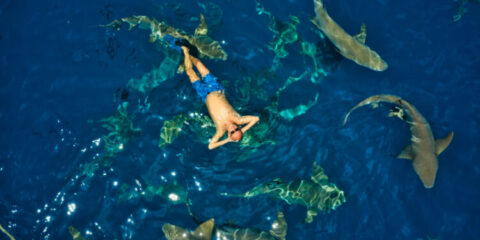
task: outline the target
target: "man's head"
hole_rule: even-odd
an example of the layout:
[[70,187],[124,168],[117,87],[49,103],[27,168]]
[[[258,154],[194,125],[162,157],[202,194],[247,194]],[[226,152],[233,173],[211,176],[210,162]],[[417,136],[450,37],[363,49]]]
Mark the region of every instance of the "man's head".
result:
[[228,132],[228,136],[234,141],[240,141],[242,139],[243,133],[240,127],[234,124],[231,124],[229,127]]

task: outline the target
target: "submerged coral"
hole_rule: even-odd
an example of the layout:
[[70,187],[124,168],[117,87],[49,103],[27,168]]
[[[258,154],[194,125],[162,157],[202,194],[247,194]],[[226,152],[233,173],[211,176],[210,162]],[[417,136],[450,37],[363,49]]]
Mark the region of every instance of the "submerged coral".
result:
[[313,173],[310,180],[302,179],[303,180],[296,179],[287,183],[278,178],[266,183],[261,184],[255,187],[243,194],[239,194],[221,193],[221,195],[226,196],[243,197],[248,198],[263,194],[266,194],[274,198],[283,200],[289,204],[297,204],[304,205],[307,209],[307,215],[305,219],[305,223],[310,223],[318,213],[318,211],[323,211],[328,212],[335,209],[344,203],[346,199],[343,191],[341,190],[333,183],[328,182],[328,178],[321,167],[314,162],[313,169]]

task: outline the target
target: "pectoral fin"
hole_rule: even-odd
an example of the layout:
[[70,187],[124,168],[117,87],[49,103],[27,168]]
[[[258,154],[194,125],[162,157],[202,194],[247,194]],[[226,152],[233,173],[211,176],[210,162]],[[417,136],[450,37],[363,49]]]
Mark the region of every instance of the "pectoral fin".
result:
[[413,159],[412,148],[410,144],[408,145],[407,145],[397,157],[398,158],[404,159],[408,159],[412,160]]
[[196,29],[194,35],[197,36],[204,35],[202,36],[207,35],[208,31],[208,28],[204,18],[203,14],[200,14],[200,23]]
[[203,223],[199,226],[197,228],[193,233],[192,235],[197,239],[202,240],[210,240],[211,238],[212,233],[214,225],[214,220],[213,218]]
[[308,209],[307,211],[307,215],[304,221],[306,223],[311,223],[313,220],[317,215],[318,214],[317,210],[313,209]]
[[449,133],[449,135],[444,138],[440,139],[436,139],[436,143],[435,144],[436,148],[436,152],[435,150],[437,156],[441,154],[449,145],[451,142],[453,138],[454,133],[453,131]]
[[285,220],[284,215],[281,211],[278,211],[277,214],[277,219],[272,226],[272,229],[270,230],[270,234],[276,238],[274,239],[285,240],[286,235],[287,231],[287,224]]
[[356,36],[355,34],[354,39],[363,44],[365,44],[366,38],[366,25],[364,23],[361,26],[360,31]]
[[311,177],[311,180],[316,183],[319,184],[323,183],[328,181],[328,177],[325,174],[322,167],[320,166],[315,162],[313,164],[313,173]]

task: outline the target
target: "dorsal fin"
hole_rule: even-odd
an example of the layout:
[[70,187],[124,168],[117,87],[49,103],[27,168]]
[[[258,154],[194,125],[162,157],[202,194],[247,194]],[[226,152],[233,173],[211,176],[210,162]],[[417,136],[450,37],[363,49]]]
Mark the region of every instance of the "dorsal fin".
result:
[[204,16],[203,14],[200,14],[200,22],[197,28],[196,29],[194,34],[195,36],[199,36],[203,35],[203,36],[208,34],[208,27],[205,21]]
[[328,176],[326,176],[324,172],[322,167],[320,166],[315,162],[313,164],[313,172],[311,178],[311,179],[313,182],[318,184],[323,183],[328,181]]
[[73,240],[86,240],[76,228],[70,225],[68,228],[69,232],[71,235]]
[[214,225],[214,220],[213,218],[203,223],[197,227],[197,228],[192,234],[196,239],[201,240],[210,240],[211,238],[212,233]]
[[366,38],[366,25],[364,23],[361,26],[360,31],[356,36],[355,34],[354,39],[363,44],[365,44]]
[[277,214],[277,220],[275,221],[274,222],[270,231],[269,231],[272,236],[279,240],[285,240],[287,231],[287,225],[284,215],[281,211],[278,211]]
[[406,159],[412,160],[413,159],[412,148],[410,143],[409,145],[407,145],[397,157],[397,158]]
[[449,135],[444,138],[440,139],[436,139],[436,145],[435,143],[436,150],[435,152],[437,156],[441,154],[449,145],[451,142],[453,138],[454,133],[453,131],[449,133]]

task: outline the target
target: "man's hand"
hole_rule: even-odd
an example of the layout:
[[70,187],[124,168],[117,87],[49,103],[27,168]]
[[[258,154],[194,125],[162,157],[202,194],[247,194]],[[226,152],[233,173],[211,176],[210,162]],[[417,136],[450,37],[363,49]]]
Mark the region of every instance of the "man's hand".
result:
[[242,133],[244,133],[248,130],[259,121],[259,117],[257,116],[245,116],[238,118],[236,122],[239,125],[241,125],[248,124],[242,128]]

